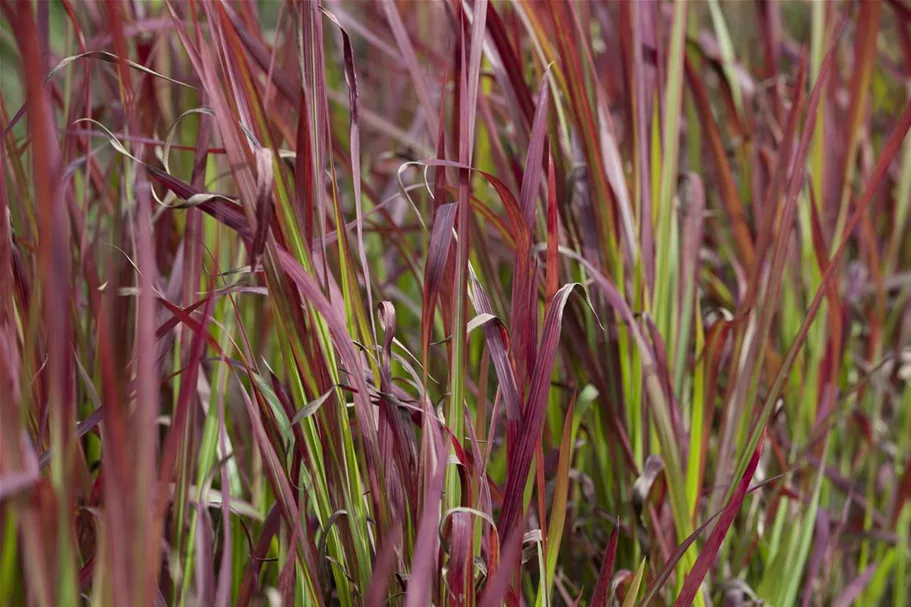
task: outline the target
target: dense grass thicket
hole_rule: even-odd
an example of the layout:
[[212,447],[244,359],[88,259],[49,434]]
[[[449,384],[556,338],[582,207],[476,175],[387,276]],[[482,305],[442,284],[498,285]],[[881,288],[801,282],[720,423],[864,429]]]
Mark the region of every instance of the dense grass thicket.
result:
[[911,1],[333,0],[0,0],[0,606],[265,605],[467,606],[636,605],[905,606],[911,602],[911,244],[907,237],[911,196]]

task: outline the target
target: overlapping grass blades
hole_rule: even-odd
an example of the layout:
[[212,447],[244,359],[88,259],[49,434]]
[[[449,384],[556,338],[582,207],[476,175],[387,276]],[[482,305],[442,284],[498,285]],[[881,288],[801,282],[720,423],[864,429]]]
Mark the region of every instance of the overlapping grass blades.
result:
[[0,180],[0,605],[476,605],[907,604],[911,564],[911,372],[907,225],[911,203],[911,108],[905,82],[911,71],[911,9],[902,1],[798,3],[506,1],[176,0],[109,4],[1,0]]

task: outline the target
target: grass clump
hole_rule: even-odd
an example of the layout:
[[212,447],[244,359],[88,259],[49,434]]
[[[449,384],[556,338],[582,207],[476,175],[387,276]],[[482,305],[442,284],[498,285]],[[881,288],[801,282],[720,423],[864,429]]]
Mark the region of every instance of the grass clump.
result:
[[500,1],[395,2],[198,0],[97,3],[0,0],[0,128],[0,605],[748,605],[907,605],[911,563],[911,422],[908,212],[911,205],[910,9],[902,0],[814,3]]

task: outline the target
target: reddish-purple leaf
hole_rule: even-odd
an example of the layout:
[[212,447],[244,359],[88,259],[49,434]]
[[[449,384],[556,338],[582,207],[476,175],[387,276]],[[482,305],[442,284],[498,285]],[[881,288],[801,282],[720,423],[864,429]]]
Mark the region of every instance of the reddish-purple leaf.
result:
[[709,148],[718,173],[723,194],[721,198],[728,216],[734,235],[734,243],[738,250],[740,260],[746,265],[752,263],[754,254],[753,237],[747,225],[743,205],[715,118],[703,83],[696,73],[689,58],[685,56],[684,63],[688,83],[693,94],[694,103],[700,119],[700,123],[708,138]]
[[449,604],[455,606],[463,606],[474,601],[469,598],[472,594],[473,570],[472,546],[473,542],[473,528],[471,516],[468,512],[456,511],[448,518],[449,532],[450,555],[448,577]]
[[411,516],[413,520],[417,517],[416,507],[418,496],[418,479],[416,473],[416,449],[405,422],[395,406],[385,395],[391,393],[393,389],[391,368],[392,358],[392,343],[395,336],[396,320],[395,310],[391,303],[385,301],[380,303],[378,315],[383,333],[383,344],[381,355],[380,375],[381,379],[379,405],[378,435],[383,463],[387,476],[388,490],[391,502],[395,507],[397,516],[403,516],[407,508],[412,505]]
[[[173,475],[173,467],[176,460],[179,446],[184,437],[184,430],[191,406],[196,406],[197,382],[197,375],[202,357],[205,352],[205,341],[204,336],[209,336],[207,327],[210,315],[213,298],[207,297],[205,301],[200,324],[194,329],[188,360],[188,376],[183,379],[175,410],[162,453],[161,463],[159,467],[159,495],[166,495]],[[158,505],[158,517],[163,516],[165,510],[169,504],[166,500],[161,499]]]
[[[345,76],[349,91],[349,118],[351,173],[353,194],[357,220],[357,233],[358,247],[369,309],[374,309],[370,271],[370,265],[367,259],[363,231],[363,213],[361,195],[360,136],[359,121],[359,110],[357,80],[351,41],[348,33],[341,25],[335,15],[324,8],[320,7],[323,13],[338,27],[342,34]],[[371,324],[374,340],[376,340],[376,328],[371,315]]]
[[[493,332],[497,331],[497,327],[489,323],[484,325],[484,331],[491,349],[491,356],[495,366],[503,393],[507,416],[515,424],[523,417],[516,380],[505,350],[500,353],[498,339]],[[521,247],[527,247],[530,251],[530,234],[522,217],[518,204],[506,185],[496,177],[483,171],[473,170],[486,179],[497,193],[507,212],[512,233],[517,244],[517,250]],[[469,289],[469,295],[477,313],[493,314],[493,307],[480,288]],[[466,165],[452,161],[432,160],[424,163],[428,166],[436,166],[469,169]],[[472,278],[472,284],[477,282]]]
[[872,563],[865,569],[863,573],[849,582],[837,599],[832,603],[832,607],[849,607],[855,604],[855,602],[860,596],[874,575],[880,563]]
[[610,582],[612,578],[619,536],[619,530],[620,526],[618,518],[615,524],[610,535],[603,557],[602,564],[600,569],[592,596],[591,605],[594,607],[607,607],[610,590]]
[[810,558],[808,562],[806,578],[804,582],[804,587],[802,607],[810,607],[811,602],[813,595],[813,588],[816,583],[829,546],[830,534],[830,519],[823,509],[819,509],[816,516],[815,527],[813,535],[813,546]]
[[507,537],[503,547],[501,562],[505,565],[498,567],[489,579],[479,603],[479,607],[499,607],[503,604],[503,600],[508,591],[510,578],[516,572],[512,564],[518,563],[521,555],[524,532],[524,525],[521,520],[512,533]]
[[493,4],[487,2],[487,29],[493,44],[504,66],[502,72],[497,71],[497,77],[500,82],[500,86],[505,90],[508,88],[518,107],[518,112],[526,130],[531,128],[534,109],[532,94],[523,77],[524,68],[510,32],[508,32],[503,20]]
[[429,134],[436,139],[439,134],[434,121],[435,114],[430,96],[425,84],[425,78],[406,28],[394,0],[382,0],[382,5],[391,30],[402,55],[403,59],[411,77],[413,89],[421,105]]
[[426,462],[431,479],[424,496],[423,509],[418,528],[405,603],[405,607],[421,607],[430,604],[430,594],[436,572],[435,567],[439,545],[440,506],[447,462],[445,455],[448,451],[441,442],[431,442],[425,455],[429,458]]
[[388,585],[396,563],[396,552],[401,542],[401,526],[396,526],[392,532],[387,534],[384,544],[379,548],[370,583],[366,591],[364,602],[365,607],[382,607],[386,599]]
[[725,507],[716,525],[688,575],[675,602],[675,607],[683,607],[691,605],[693,600],[710,568],[721,545],[745,497],[761,456],[765,434],[763,433],[744,473],[731,499]]
[[539,188],[542,177],[542,166],[547,138],[547,115],[549,86],[546,74],[542,79],[530,137],[521,187],[519,204],[529,230],[534,230],[535,202],[539,194]]
[[524,488],[537,441],[542,430],[546,405],[547,395],[549,391],[554,362],[558,350],[564,309],[570,295],[578,285],[573,282],[562,287],[551,302],[544,323],[544,327],[536,365],[531,378],[531,385],[522,423],[515,447],[515,459],[510,463],[507,473],[507,481],[499,525],[500,533],[508,536],[517,525],[523,506]]
[[[533,371],[536,357],[537,319],[537,292],[536,265],[530,249],[531,242],[523,240],[527,247],[516,246],[512,286],[511,327],[513,334],[512,354],[517,363],[517,383],[520,391],[524,390],[527,376]],[[542,80],[527,153],[519,200],[519,207],[530,234],[534,232],[536,205],[542,177],[542,161],[545,150],[547,130],[548,82],[546,75]]]
[[252,552],[251,557],[246,567],[238,596],[237,605],[243,607],[249,605],[256,584],[259,578],[259,573],[265,561],[265,557],[279,529],[281,518],[278,503],[271,508],[265,519],[260,530],[260,535]]
[[441,290],[446,267],[450,256],[450,248],[457,207],[454,202],[437,206],[428,248],[427,259],[425,266],[422,299],[421,336],[425,370],[429,363],[429,351],[435,306]]
[[251,265],[256,266],[259,261],[265,246],[267,237],[272,221],[274,204],[272,191],[273,179],[273,160],[271,151],[267,149],[260,149],[255,152],[257,170],[256,181],[257,198],[255,203],[256,215],[256,228],[251,247]]
[[558,228],[558,217],[556,187],[556,178],[553,157],[548,156],[548,195],[547,218],[547,240],[546,263],[546,297],[551,300],[557,292],[559,281],[558,250],[559,245]]

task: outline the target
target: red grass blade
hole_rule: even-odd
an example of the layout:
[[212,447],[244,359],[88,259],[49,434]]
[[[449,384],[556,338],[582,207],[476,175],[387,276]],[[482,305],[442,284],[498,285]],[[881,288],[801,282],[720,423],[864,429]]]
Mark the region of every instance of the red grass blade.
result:
[[[159,495],[166,495],[173,475],[173,467],[176,460],[179,443],[183,438],[185,424],[188,418],[190,407],[195,406],[197,387],[197,375],[201,359],[205,351],[206,342],[203,336],[208,337],[208,326],[213,298],[206,297],[200,324],[193,330],[193,334],[188,361],[188,374],[181,383],[181,388],[171,425],[162,450],[161,462],[159,469],[158,491]],[[167,501],[162,499],[158,505],[158,518],[163,517],[166,509],[169,505]]]
[[851,581],[835,602],[832,603],[832,607],[849,607],[855,604],[855,601],[859,598],[877,570],[879,563],[873,563],[866,568],[863,573]]
[[753,238],[747,225],[743,204],[736,186],[733,175],[704,86],[694,69],[689,58],[685,56],[684,62],[687,78],[700,119],[701,125],[707,134],[713,159],[721,179],[722,194],[721,199],[725,206],[734,234],[733,240],[738,248],[740,261],[748,266],[752,263],[754,253]]
[[432,465],[429,471],[432,480],[427,487],[424,498],[423,509],[417,535],[405,603],[405,607],[421,607],[430,604],[431,591],[436,573],[434,569],[437,559],[439,544],[440,506],[447,462],[445,455],[448,451],[441,442],[430,442],[431,453],[428,464]]
[[450,555],[448,576],[447,580],[449,605],[460,607],[473,602],[473,569],[474,565],[472,556],[473,548],[473,529],[471,515],[465,511],[453,512],[449,519]]
[[553,157],[548,157],[548,193],[546,271],[546,297],[551,300],[555,296],[559,279],[558,252],[559,243],[558,228],[558,220],[556,186],[556,178]]
[[384,544],[379,548],[370,584],[366,590],[364,602],[365,607],[382,607],[386,600],[387,590],[392,573],[395,567],[396,551],[401,541],[401,527],[396,527],[393,532],[388,534]]
[[[479,607],[500,607],[508,591],[510,578],[514,572],[513,566],[500,566],[492,576],[486,586],[483,594],[479,603]],[[518,525],[505,541],[501,557],[502,563],[516,563],[521,555],[522,547],[522,540],[524,536],[524,524],[520,521]]]
[[610,583],[612,578],[619,536],[619,530],[620,524],[618,519],[615,524],[609,538],[603,557],[602,563],[594,590],[592,595],[591,604],[594,607],[607,607],[610,591]]
[[382,0],[382,5],[388,22],[401,52],[403,59],[411,77],[414,89],[422,108],[428,132],[434,139],[435,146],[438,130],[434,121],[435,114],[430,96],[425,85],[425,79],[416,54],[394,0]]
[[429,364],[429,351],[435,306],[441,290],[446,267],[450,258],[450,248],[457,207],[456,203],[443,204],[436,208],[432,231],[428,247],[427,260],[425,265],[422,298],[421,337],[422,343],[423,363],[426,370]]
[[752,456],[745,472],[739,481],[733,496],[724,509],[716,525],[702,550],[697,558],[696,562],[684,581],[683,586],[675,602],[675,607],[682,607],[691,605],[731,525],[745,497],[761,456],[764,438],[763,433]]
[[517,525],[523,505],[523,493],[536,443],[543,427],[546,399],[549,390],[553,366],[559,344],[564,309],[570,295],[579,284],[572,283],[563,286],[551,302],[544,323],[544,327],[535,368],[531,378],[531,385],[527,402],[524,410],[525,414],[517,440],[515,456],[509,467],[503,505],[498,526],[502,535],[509,536]]
[[547,139],[547,114],[549,99],[549,86],[546,74],[542,79],[530,137],[521,187],[519,202],[524,218],[530,230],[534,230],[535,202],[539,193],[539,187],[542,177],[542,160],[544,156]]
[[259,261],[264,250],[268,233],[272,222],[274,205],[272,189],[273,183],[273,158],[270,149],[260,149],[255,152],[257,170],[256,177],[256,186],[257,196],[255,206],[256,227],[251,247],[251,266],[255,267]]
[[[368,309],[374,310],[370,269],[364,244],[363,217],[361,194],[360,132],[359,125],[359,110],[357,78],[351,41],[349,34],[341,25],[335,15],[321,6],[322,12],[338,27],[342,34],[345,76],[349,91],[349,105],[350,119],[349,123],[351,171],[353,194],[357,220],[357,236],[361,267],[364,277],[365,288],[367,293]],[[373,315],[370,315],[374,343],[377,337]]]
[[[73,338],[69,297],[71,285],[68,217],[63,196],[61,151],[56,137],[54,113],[49,92],[39,79],[26,74],[46,74],[39,44],[41,40],[30,3],[21,1],[16,15],[5,2],[3,8],[9,20],[21,57],[28,118],[28,130],[32,148],[32,174],[34,182],[34,202],[37,213],[37,276],[43,286],[40,307],[45,332],[48,390],[40,406],[48,413],[52,439],[58,442],[61,450],[47,487],[63,510],[75,508],[72,480],[77,446],[73,437],[75,418],[73,386]],[[57,587],[65,580],[64,573],[73,569],[69,528],[60,528],[58,537],[43,537],[36,518],[32,515],[26,517],[23,531],[27,539],[25,548],[34,555],[24,563],[34,596],[49,603],[74,588]],[[55,546],[50,574],[35,569],[34,565],[44,560],[36,558],[43,540]],[[14,329],[3,345],[18,351]],[[18,411],[9,419],[14,430],[19,430],[19,425],[13,421],[22,415]],[[18,463],[27,446],[22,445],[12,460]],[[23,431],[10,443],[13,448],[20,447]],[[15,467],[28,470],[33,465],[26,464]],[[7,223],[10,217],[4,216],[0,220]],[[15,369],[11,361],[8,371]]]
[[[517,362],[517,385],[523,391],[528,375],[534,371],[536,352],[535,342],[537,335],[537,293],[536,264],[531,253],[531,241],[522,240],[529,246],[516,248],[512,288],[511,326],[513,333],[512,353]],[[529,232],[534,233],[537,200],[542,176],[542,160],[545,152],[548,102],[548,82],[546,74],[542,81],[529,144],[519,198],[519,207]]]

